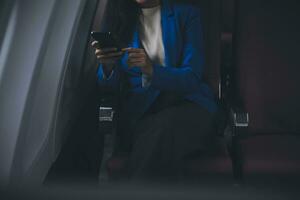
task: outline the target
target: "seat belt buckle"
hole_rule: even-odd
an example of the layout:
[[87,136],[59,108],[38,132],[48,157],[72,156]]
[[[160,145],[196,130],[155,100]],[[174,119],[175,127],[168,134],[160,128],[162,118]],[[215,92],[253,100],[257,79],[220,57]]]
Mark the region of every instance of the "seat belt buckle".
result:
[[112,122],[113,120],[115,111],[114,111],[112,107],[104,107],[100,106],[99,109],[99,122]]

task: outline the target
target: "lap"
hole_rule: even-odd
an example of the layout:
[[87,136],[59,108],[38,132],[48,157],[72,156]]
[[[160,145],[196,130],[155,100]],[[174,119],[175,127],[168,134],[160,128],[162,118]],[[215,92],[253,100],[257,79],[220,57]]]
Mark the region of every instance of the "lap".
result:
[[192,132],[201,132],[201,130],[212,126],[214,118],[214,114],[209,112],[205,109],[195,103],[191,102],[186,102],[186,103],[164,109],[159,112],[153,114],[149,114],[140,119],[136,124],[137,130],[149,129],[149,126],[158,128],[159,129],[163,129],[167,131],[182,131],[187,132],[184,130],[189,130]]
[[156,143],[162,145],[162,149],[171,148],[168,146],[172,146],[178,155],[185,154],[191,151],[203,148],[204,150],[207,147],[214,136],[212,129],[214,116],[204,108],[192,102],[185,102],[185,103],[167,108],[155,113],[146,115],[137,122],[134,134],[134,147],[146,145],[146,143]]
[[128,168],[130,176],[137,177],[160,175],[164,176],[173,175],[181,170],[180,169],[184,164],[184,157],[195,151],[200,151],[204,154],[212,142],[214,135],[212,131],[213,121],[213,115],[200,106],[191,102],[186,102],[182,104],[166,108],[158,112],[146,115],[135,124],[133,146],[128,164]]

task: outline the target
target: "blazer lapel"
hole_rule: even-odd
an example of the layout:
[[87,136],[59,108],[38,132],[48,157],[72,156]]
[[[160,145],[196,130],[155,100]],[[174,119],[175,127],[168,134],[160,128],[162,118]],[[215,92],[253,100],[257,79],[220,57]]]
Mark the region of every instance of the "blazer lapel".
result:
[[180,42],[182,41],[177,41],[182,37],[178,37],[178,31],[174,14],[174,11],[168,0],[163,0],[162,4],[163,2],[161,13],[162,18],[161,21],[162,25],[162,29],[163,41],[165,49],[165,62],[166,66],[176,66],[177,64],[177,60],[179,55],[178,53],[179,49],[180,49],[178,44],[182,43]]

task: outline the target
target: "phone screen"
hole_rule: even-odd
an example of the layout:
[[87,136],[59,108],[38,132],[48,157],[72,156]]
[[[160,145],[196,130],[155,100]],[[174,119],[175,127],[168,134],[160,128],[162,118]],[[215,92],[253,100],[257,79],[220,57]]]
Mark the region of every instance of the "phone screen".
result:
[[98,41],[100,49],[101,48],[118,48],[119,50],[120,46],[119,43],[116,37],[110,32],[91,32],[91,36],[97,41]]

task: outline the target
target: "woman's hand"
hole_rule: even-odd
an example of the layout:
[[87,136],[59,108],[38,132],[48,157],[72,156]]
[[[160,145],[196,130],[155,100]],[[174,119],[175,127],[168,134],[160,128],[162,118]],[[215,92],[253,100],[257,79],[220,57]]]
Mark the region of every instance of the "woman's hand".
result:
[[120,60],[124,53],[125,52],[120,51],[119,53],[117,50],[117,48],[102,48],[104,49],[99,48],[99,44],[97,41],[93,41],[91,45],[95,48],[95,54],[97,58],[102,66],[105,73],[110,74],[113,69],[114,65],[116,64],[118,60]]
[[124,53],[121,51],[119,51],[118,53],[117,48],[102,48],[104,49],[99,48],[99,43],[97,41],[93,41],[91,45],[95,48],[95,54],[97,57],[97,58],[101,64],[114,64],[121,58]]
[[132,48],[125,48],[127,49],[122,49],[122,51],[127,52],[129,53],[127,63],[129,67],[140,67],[142,72],[147,75],[150,76],[152,76],[153,72],[153,66],[147,54],[144,49]]

